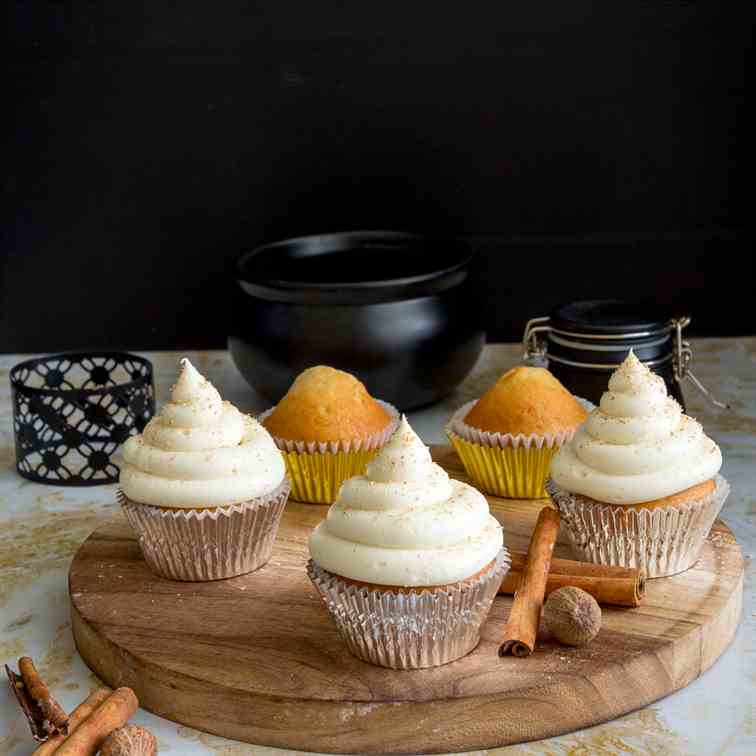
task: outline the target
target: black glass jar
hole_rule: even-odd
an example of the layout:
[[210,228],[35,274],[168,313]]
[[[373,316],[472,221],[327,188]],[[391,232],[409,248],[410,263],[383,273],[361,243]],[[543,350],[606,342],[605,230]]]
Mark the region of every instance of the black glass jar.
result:
[[606,389],[610,375],[626,358],[630,350],[650,369],[664,379],[669,393],[685,408],[680,382],[687,377],[705,392],[703,388],[688,369],[691,353],[688,343],[682,340],[682,330],[690,321],[688,317],[677,319],[665,317],[649,308],[618,300],[590,300],[570,303],[557,308],[548,316],[528,321],[523,339],[527,358],[545,358],[552,373],[574,394],[597,404]]

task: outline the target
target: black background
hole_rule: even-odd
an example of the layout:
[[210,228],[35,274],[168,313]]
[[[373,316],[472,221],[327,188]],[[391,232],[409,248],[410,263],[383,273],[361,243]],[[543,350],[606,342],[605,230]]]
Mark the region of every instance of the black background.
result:
[[4,168],[9,218],[0,273],[0,350],[23,352],[101,346],[138,348],[223,346],[227,330],[227,270],[240,251],[261,242],[308,233],[363,228],[410,230],[471,237],[480,251],[477,273],[491,340],[519,339],[525,320],[567,299],[604,296],[655,297],[674,313],[693,312],[696,334],[756,333],[751,195],[753,122],[746,119],[745,71],[753,32],[751,4],[701,2],[371,3],[324,2],[202,3],[191,0],[180,3],[11,2],[7,138]]

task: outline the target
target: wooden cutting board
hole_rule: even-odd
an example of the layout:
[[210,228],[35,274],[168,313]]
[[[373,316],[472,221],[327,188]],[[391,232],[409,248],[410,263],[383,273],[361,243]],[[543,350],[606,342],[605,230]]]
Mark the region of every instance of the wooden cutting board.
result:
[[[544,637],[530,659],[499,658],[496,652],[512,598],[497,597],[476,651],[459,661],[430,671],[393,671],[371,666],[348,655],[331,619],[305,574],[308,533],[324,517],[327,507],[288,502],[271,562],[255,574],[213,583],[177,583],[158,578],[148,571],[132,531],[120,515],[98,528],[81,547],[72,562],[69,584],[75,642],[85,662],[109,685],[134,687],[143,707],[161,716],[212,733],[258,744],[326,752],[407,753],[470,750],[544,738],[603,722],[648,704],[690,683],[717,660],[733,638],[742,610],[743,558],[734,535],[720,520],[716,522],[698,565],[680,576],[649,581],[644,605],[636,609],[604,609],[603,627],[597,639],[584,649],[564,648]],[[541,502],[491,498],[491,510],[503,525],[509,548],[525,551]],[[434,447],[434,457],[455,477],[466,479],[459,460],[449,446]],[[570,555],[563,537],[557,547],[557,555]]]

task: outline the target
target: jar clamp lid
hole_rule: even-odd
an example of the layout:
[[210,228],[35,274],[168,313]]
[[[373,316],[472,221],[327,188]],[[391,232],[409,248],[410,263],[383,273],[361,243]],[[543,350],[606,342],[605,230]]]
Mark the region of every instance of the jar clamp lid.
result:
[[689,368],[693,353],[689,342],[683,339],[682,330],[692,321],[689,316],[667,319],[648,312],[643,315],[637,306],[616,300],[590,300],[571,303],[555,310],[550,316],[531,319],[526,325],[523,340],[525,359],[544,359],[573,368],[591,371],[610,371],[617,368],[630,348],[649,369],[658,369],[671,362],[672,374],[679,385],[687,379],[717,407],[729,409],[729,405],[715,399]]

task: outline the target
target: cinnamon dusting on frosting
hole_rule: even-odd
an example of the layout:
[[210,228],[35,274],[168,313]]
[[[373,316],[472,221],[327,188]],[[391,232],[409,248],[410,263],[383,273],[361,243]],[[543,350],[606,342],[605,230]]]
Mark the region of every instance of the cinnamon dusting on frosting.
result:
[[367,465],[366,474],[346,480],[325,520],[314,531],[309,542],[312,559],[322,568],[346,578],[376,584],[410,587],[447,584],[468,578],[494,559],[502,546],[503,540],[500,524],[490,515],[485,497],[472,487],[450,479],[446,472],[432,461],[429,451],[403,417],[400,426],[378,455]]
[[714,477],[721,467],[721,452],[715,443],[705,435],[699,423],[683,413],[678,403],[668,395],[664,379],[649,370],[631,351],[625,361],[612,375],[599,407],[594,410],[572,439],[562,447],[552,461],[551,476],[555,483],[566,490],[612,504],[633,504],[656,500],[689,488]]
[[178,379],[172,388],[170,399],[147,425],[142,434],[129,438],[124,446],[123,455],[126,463],[121,468],[120,485],[125,495],[134,502],[172,508],[201,508],[234,504],[271,493],[284,479],[285,469],[283,459],[271,437],[257,421],[241,413],[231,404],[222,400],[217,390],[184,358]]

